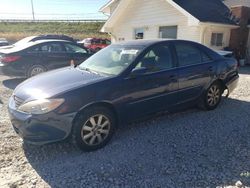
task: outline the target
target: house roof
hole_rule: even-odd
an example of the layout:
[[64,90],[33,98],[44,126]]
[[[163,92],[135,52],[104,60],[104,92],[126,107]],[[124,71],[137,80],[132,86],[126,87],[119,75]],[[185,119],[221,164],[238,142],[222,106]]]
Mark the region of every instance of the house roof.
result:
[[[230,16],[231,15],[230,10],[222,1],[223,0],[164,0],[167,1],[165,2],[170,4],[187,17],[188,17],[190,25],[195,24],[193,25],[202,24],[209,24],[209,25],[213,24],[226,26],[231,27],[237,27],[237,26],[236,22],[231,19]],[[133,2],[133,0],[121,0],[115,10],[111,15],[107,22],[104,25],[101,30],[103,32],[111,32],[114,24],[119,18],[120,15],[124,14],[124,13],[129,5],[129,4]],[[109,8],[112,4],[113,3],[117,1],[118,0],[111,0],[110,2],[103,7],[100,11],[105,13],[104,9],[105,9]]]
[[230,18],[230,9],[220,0],[173,0],[174,2],[182,8],[200,21],[203,22],[209,22],[225,24],[236,25],[236,22],[231,19]]
[[114,4],[115,0],[110,0],[98,10],[101,12],[106,13],[110,13],[109,10],[109,8],[112,4],[113,2]]

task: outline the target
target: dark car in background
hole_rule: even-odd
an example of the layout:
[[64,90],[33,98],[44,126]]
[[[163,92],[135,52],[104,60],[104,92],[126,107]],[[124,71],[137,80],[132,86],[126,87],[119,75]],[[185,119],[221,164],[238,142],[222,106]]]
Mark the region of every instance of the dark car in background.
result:
[[31,77],[46,71],[67,66],[69,66],[73,59],[74,64],[77,65],[81,63],[88,58],[92,54],[85,48],[80,46],[75,43],[69,41],[61,40],[48,39],[46,40],[37,40],[24,43],[21,45],[15,45],[14,47],[7,49],[0,49],[0,72],[6,75],[14,76],[18,76]]
[[87,38],[81,41],[78,41],[78,45],[79,44],[89,49],[93,52],[97,52],[102,49],[110,45],[111,43],[112,42],[108,39],[96,38]]
[[27,80],[16,88],[9,102],[9,112],[11,121],[15,131],[26,141],[35,144],[44,144],[65,139],[70,136],[79,147],[86,151],[94,150],[103,147],[111,138],[117,127],[123,123],[141,119],[159,112],[198,105],[207,110],[212,110],[219,106],[223,91],[228,89],[228,94],[234,90],[237,85],[239,79],[237,62],[233,59],[223,57],[203,45],[192,42],[175,40],[161,41],[148,41],[140,40],[111,45],[92,56],[77,67],[68,67],[42,74]]

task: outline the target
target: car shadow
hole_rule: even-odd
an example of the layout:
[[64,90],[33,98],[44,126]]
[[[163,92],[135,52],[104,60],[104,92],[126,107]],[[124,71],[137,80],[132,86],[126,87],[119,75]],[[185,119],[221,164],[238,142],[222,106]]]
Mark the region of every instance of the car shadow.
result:
[[2,82],[5,87],[10,89],[13,90],[22,82],[26,79],[22,78],[13,78],[11,79],[3,80]]
[[45,181],[52,187],[86,187],[90,186],[97,187],[163,187],[212,187],[234,185],[236,181],[240,180],[246,185],[250,186],[250,177],[245,175],[249,173],[250,167],[250,129],[249,102],[232,99],[228,98],[223,100],[221,105],[214,111],[204,111],[195,109],[169,114],[138,123],[130,124],[120,127],[111,142],[105,147],[97,151],[87,153],[81,151],[67,142],[58,143],[42,146],[23,145],[24,152],[29,162],[39,175]]

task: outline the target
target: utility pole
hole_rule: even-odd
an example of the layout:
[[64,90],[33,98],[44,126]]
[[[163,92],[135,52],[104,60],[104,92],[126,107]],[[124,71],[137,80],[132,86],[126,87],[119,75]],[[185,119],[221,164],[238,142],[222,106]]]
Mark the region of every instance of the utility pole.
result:
[[35,19],[35,15],[34,11],[33,0],[31,0],[32,13],[33,19],[34,21]]

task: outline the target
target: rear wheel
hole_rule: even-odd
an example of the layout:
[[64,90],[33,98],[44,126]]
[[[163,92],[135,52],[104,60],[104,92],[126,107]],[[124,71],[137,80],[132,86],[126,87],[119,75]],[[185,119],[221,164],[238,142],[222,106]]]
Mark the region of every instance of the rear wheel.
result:
[[28,69],[27,73],[27,77],[32,77],[47,71],[46,67],[42,65],[33,65]]
[[218,82],[214,82],[207,90],[204,96],[203,101],[204,105],[203,105],[206,110],[212,110],[216,108],[219,104],[221,101],[222,94],[223,90],[222,92],[222,87],[220,83]]
[[115,129],[115,119],[113,114],[107,108],[101,107],[94,107],[83,111],[83,112],[76,120],[74,125],[72,134],[73,140],[77,145],[79,148],[85,151],[91,151],[96,150],[105,146],[113,136]]

